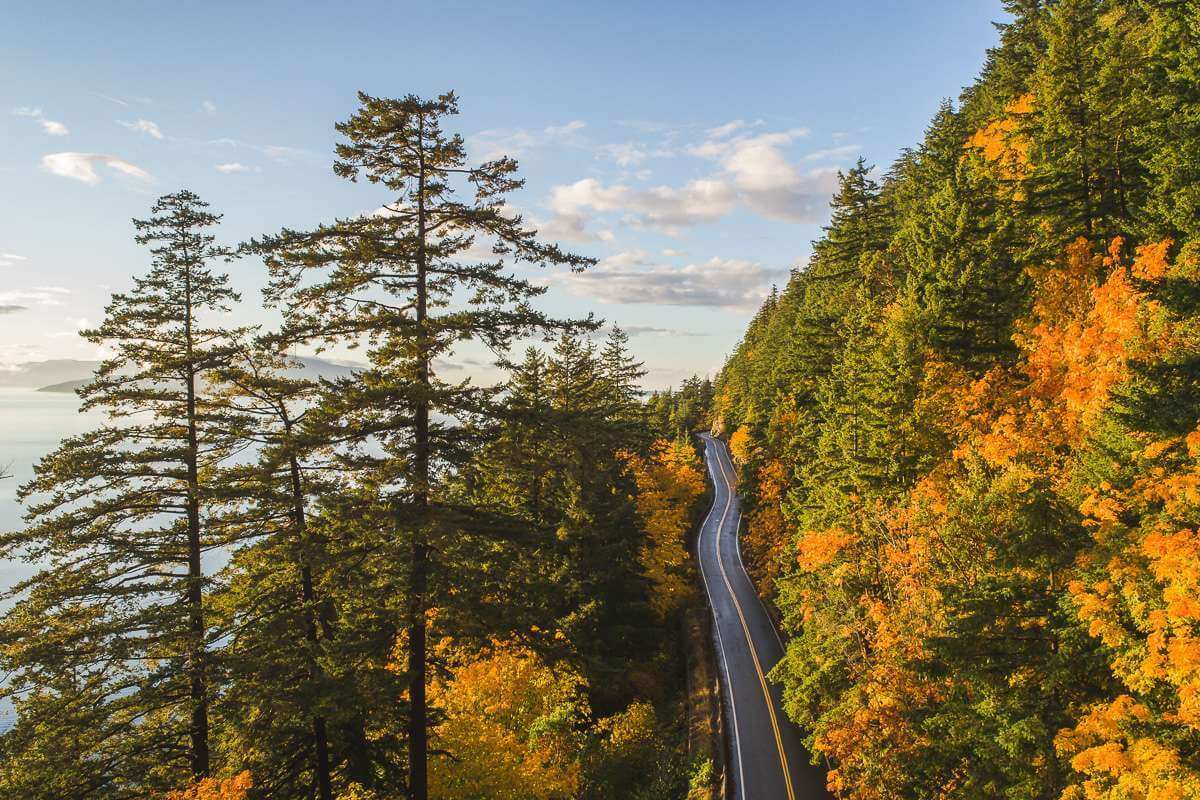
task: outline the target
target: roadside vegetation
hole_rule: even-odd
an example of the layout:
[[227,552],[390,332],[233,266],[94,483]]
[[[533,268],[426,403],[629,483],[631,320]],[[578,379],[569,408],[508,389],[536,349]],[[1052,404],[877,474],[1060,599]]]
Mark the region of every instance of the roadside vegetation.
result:
[[[646,406],[624,334],[593,319],[554,319],[536,310],[540,269],[585,270],[592,262],[543,241],[503,204],[521,183],[511,158],[468,165],[461,138],[441,127],[458,111],[456,97],[387,99],[360,95],[360,109],[340,125],[334,172],[361,185],[380,211],[277,232],[237,246],[220,242],[220,216],[188,190],[165,195],[133,226],[150,268],[114,297],[101,324],[83,335],[112,354],[80,393],[84,407],[107,415],[104,427],[64,441],[22,489],[28,525],[0,537],[0,557],[35,562],[41,570],[9,591],[0,630],[1,696],[16,707],[16,723],[0,737],[0,796],[18,798],[168,798],[172,800],[456,798],[684,798],[697,769],[688,752],[682,614],[696,604],[687,539],[705,483],[689,434],[701,419],[670,396]],[[225,312],[247,301],[233,291],[224,269],[251,269],[260,260],[270,273],[264,301],[283,316],[278,330],[223,328]],[[349,345],[361,348],[365,365],[344,378],[305,379],[288,354]],[[461,379],[445,364],[465,342],[490,349],[507,378],[492,387]]]
[[862,163],[842,175],[830,222],[810,261],[762,306],[717,381],[715,416],[728,431],[748,503],[747,562],[760,587],[782,612],[789,641],[786,659],[773,675],[785,684],[787,712],[808,731],[813,755],[831,763],[830,787],[844,798],[1004,798],[1008,800],[1154,800],[1200,798],[1200,494],[1200,80],[1200,6],[1163,0],[1010,0],[1011,16],[979,79],[933,117],[923,141],[882,171]]

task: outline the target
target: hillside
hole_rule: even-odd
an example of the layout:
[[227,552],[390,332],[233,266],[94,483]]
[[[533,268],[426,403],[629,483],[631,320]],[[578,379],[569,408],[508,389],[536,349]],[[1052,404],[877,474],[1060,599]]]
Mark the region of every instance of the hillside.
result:
[[[31,388],[36,387],[38,392],[73,393],[87,383],[99,365],[100,361],[72,360],[54,360],[39,362],[28,362],[17,365],[10,372],[0,372],[0,386]],[[308,356],[292,357],[299,364],[287,371],[296,377],[331,379],[349,376],[358,366]],[[42,384],[47,377],[71,375],[49,384]]]
[[777,675],[785,684],[788,714],[809,731],[812,750],[831,764],[830,785],[843,798],[1200,798],[1200,538],[1200,165],[1200,8],[1194,3],[1013,0],[1014,16],[978,80],[933,117],[924,139],[883,171],[862,163],[842,175],[830,222],[809,263],[763,304],[718,378],[715,415],[729,438],[749,503],[746,557],[753,574],[783,615],[790,645]]

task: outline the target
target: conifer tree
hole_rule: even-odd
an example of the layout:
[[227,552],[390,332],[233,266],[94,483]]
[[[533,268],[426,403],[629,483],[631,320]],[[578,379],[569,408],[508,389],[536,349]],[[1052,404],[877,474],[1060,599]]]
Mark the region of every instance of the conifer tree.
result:
[[222,542],[203,527],[202,509],[211,493],[210,467],[225,452],[226,442],[214,430],[214,409],[205,391],[206,378],[229,361],[233,332],[212,326],[212,317],[229,310],[238,299],[224,274],[213,272],[211,263],[231,255],[210,233],[221,218],[187,190],[160,197],[147,220],[134,220],[136,242],[149,246],[153,266],[131,291],[114,295],[101,325],[82,335],[113,352],[81,392],[82,408],[104,412],[111,422],[103,427],[69,439],[37,465],[35,477],[20,490],[29,503],[28,528],[2,538],[3,557],[23,556],[49,565],[7,593],[17,603],[0,624],[5,669],[14,677],[4,693],[17,699],[21,726],[35,731],[35,751],[19,758],[72,759],[51,786],[73,785],[69,793],[127,796],[133,787],[171,787],[207,776],[210,770],[209,713],[216,674],[210,649],[211,625],[206,617],[204,555]]
[[[388,190],[392,199],[376,214],[338,220],[308,232],[288,230],[255,243],[273,274],[268,299],[285,308],[288,336],[317,344],[338,340],[366,344],[372,366],[357,380],[344,382],[326,409],[364,444],[375,441],[383,456],[358,448],[356,460],[385,495],[393,516],[392,540],[405,548],[402,575],[408,604],[404,622],[409,704],[407,793],[414,800],[427,798],[427,620],[441,582],[437,553],[463,519],[446,492],[446,475],[472,454],[471,433],[459,421],[489,414],[491,391],[441,380],[435,363],[461,341],[474,340],[502,354],[517,337],[591,325],[551,319],[528,305],[544,289],[510,271],[512,263],[584,269],[591,261],[538,241],[536,233],[504,208],[504,197],[521,186],[513,159],[505,158],[469,167],[462,137],[445,133],[442,120],[457,113],[457,98],[451,93],[429,101],[411,95],[395,101],[359,93],[360,109],[336,128],[345,140],[337,145],[336,174],[353,182],[363,178]],[[492,245],[492,259],[476,260],[468,251],[478,237]],[[456,189],[466,186],[474,195],[467,203],[455,198]]]
[[[310,523],[312,497],[320,491],[315,474],[322,470],[316,452],[322,441],[305,421],[320,397],[317,381],[294,374],[296,364],[279,350],[282,344],[267,337],[245,342],[235,356],[213,374],[220,391],[213,400],[223,408],[228,434],[245,448],[256,450],[256,459],[227,465],[219,473],[224,511],[217,519],[226,540],[240,543],[226,572],[225,587],[215,604],[225,612],[229,629],[238,631],[230,638],[225,706],[230,709],[227,739],[240,745],[236,753],[260,785],[282,793],[296,774],[309,776],[307,788],[292,792],[298,797],[314,791],[319,800],[333,800],[332,765],[327,715],[329,682],[324,664],[332,626],[329,602],[319,596],[320,569],[330,557],[314,536]],[[285,709],[306,711],[309,731],[297,743],[287,738],[294,723]],[[296,753],[311,752],[308,768],[296,767]],[[275,764],[252,763],[251,753],[262,753]],[[253,744],[260,738],[273,743],[263,751]]]

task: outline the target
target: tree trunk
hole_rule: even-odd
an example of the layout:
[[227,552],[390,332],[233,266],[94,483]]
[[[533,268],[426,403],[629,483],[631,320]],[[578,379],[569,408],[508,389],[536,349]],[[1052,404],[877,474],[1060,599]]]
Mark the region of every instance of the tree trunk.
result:
[[429,358],[429,343],[426,331],[427,303],[426,272],[427,268],[424,151],[422,122],[422,139],[418,147],[420,166],[417,191],[418,237],[416,291],[417,295],[416,314],[418,326],[418,381],[422,393],[416,405],[414,482],[416,510],[416,524],[412,533],[410,563],[410,598],[408,618],[409,651],[408,659],[410,705],[409,728],[409,793],[411,800],[428,800],[427,766],[426,647],[426,598],[428,579],[428,549],[426,541],[426,514],[429,503],[429,405],[428,394],[430,387]]
[[205,670],[205,628],[203,614],[203,577],[201,559],[202,550],[199,511],[198,448],[196,417],[195,371],[192,336],[192,307],[190,273],[185,271],[185,312],[184,319],[187,366],[186,380],[187,468],[187,500],[186,504],[188,552],[187,602],[189,613],[190,652],[189,657],[190,698],[192,707],[190,729],[191,769],[194,780],[206,778],[210,768],[209,758],[207,692]]
[[[311,647],[309,655],[309,676],[315,680],[321,678],[321,669],[316,655],[319,639],[315,608],[315,595],[306,544],[306,524],[303,489],[299,465],[294,454],[289,453],[290,489],[291,489],[303,602],[305,607],[306,636]],[[321,800],[333,800],[331,781],[328,739],[325,718],[317,713],[311,720],[316,761],[315,770],[318,793]],[[285,411],[284,420],[286,434],[290,440],[291,431],[290,424]]]

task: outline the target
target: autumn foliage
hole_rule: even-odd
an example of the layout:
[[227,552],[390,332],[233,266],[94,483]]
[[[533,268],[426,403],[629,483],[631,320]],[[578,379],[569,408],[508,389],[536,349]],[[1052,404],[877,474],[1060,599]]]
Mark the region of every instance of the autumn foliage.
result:
[[658,613],[665,616],[680,609],[689,598],[694,581],[694,569],[688,548],[694,514],[698,501],[705,491],[704,479],[695,450],[687,442],[658,440],[647,457],[626,454],[638,488],[635,507],[647,537],[639,555],[643,570],[653,585],[650,603]]
[[253,785],[252,776],[247,770],[228,778],[207,778],[194,783],[184,790],[168,793],[163,800],[247,800]]
[[920,146],[904,154],[878,184],[863,162],[842,175],[831,219],[810,263],[764,303],[716,383],[714,425],[729,430],[747,507],[746,551],[759,584],[786,620],[787,654],[772,676],[784,685],[786,711],[802,726],[836,796],[860,800],[990,798],[1009,800],[1195,800],[1200,797],[1200,220],[1194,175],[1200,160],[1200,127],[1180,125],[1180,109],[1196,107],[1197,50],[1182,33],[1200,21],[1192,4],[1066,1],[1018,4],[978,84],[939,111]]

